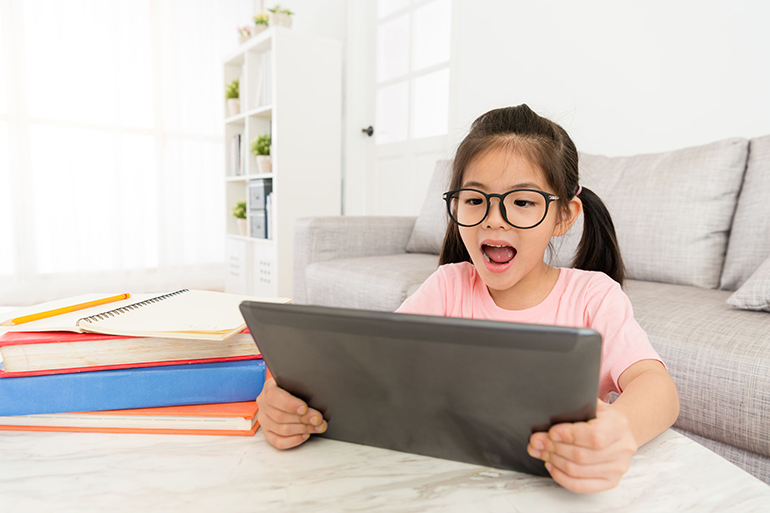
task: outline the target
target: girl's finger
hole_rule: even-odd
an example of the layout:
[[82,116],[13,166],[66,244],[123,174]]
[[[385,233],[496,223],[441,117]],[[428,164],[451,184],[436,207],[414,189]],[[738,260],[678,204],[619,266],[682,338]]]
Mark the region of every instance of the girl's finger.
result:
[[606,419],[597,418],[587,422],[580,422],[569,424],[560,424],[552,427],[549,431],[549,437],[553,442],[571,444],[596,450],[600,450],[608,447],[622,436],[624,430],[618,429],[614,423]]
[[313,425],[299,422],[280,422],[271,417],[269,413],[261,411],[258,414],[258,420],[262,429],[266,433],[271,432],[283,436],[291,436],[296,435],[320,433],[325,431],[328,424],[324,421],[317,425]]
[[277,386],[274,379],[271,378],[266,381],[261,394],[262,401],[257,400],[261,408],[263,403],[266,403],[277,409],[287,413],[293,413],[299,415],[307,414],[308,408],[306,403],[288,392]]
[[580,465],[594,465],[614,461],[620,459],[630,459],[634,453],[631,449],[619,444],[613,444],[603,450],[596,450],[572,444],[556,443],[552,441],[546,445],[544,453],[556,455]]
[[630,464],[630,458],[627,459],[623,458],[595,464],[580,464],[565,458],[557,454],[549,454],[548,462],[569,477],[586,479],[587,478],[593,478],[604,479],[612,481],[619,481],[620,477],[627,471]]
[[280,436],[271,432],[265,431],[264,435],[270,444],[279,449],[287,449],[295,447],[306,441],[309,436],[308,434],[287,436]]
[[300,417],[300,422],[314,426],[320,426],[324,421],[323,415],[318,411],[314,409],[309,408],[307,413]]
[[305,415],[299,415],[295,413],[288,413],[280,409],[276,408],[270,403],[264,400],[260,405],[258,412],[268,416],[276,423],[292,423],[308,425],[315,427],[319,426],[323,421],[323,417],[321,413],[313,409],[309,409]]
[[546,467],[549,472],[555,481],[565,488],[576,493],[593,493],[610,489],[618,485],[618,481],[614,482],[601,478],[578,478],[572,477],[566,474],[551,463],[546,463]]

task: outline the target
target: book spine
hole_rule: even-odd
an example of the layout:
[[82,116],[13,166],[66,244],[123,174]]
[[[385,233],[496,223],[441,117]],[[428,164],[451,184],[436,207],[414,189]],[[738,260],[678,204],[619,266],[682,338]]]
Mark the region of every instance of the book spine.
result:
[[65,374],[85,372],[94,372],[107,370],[128,369],[152,367],[223,362],[249,360],[261,358],[260,356],[250,355],[243,355],[239,356],[193,359],[179,360],[159,361],[127,363],[123,364],[102,365],[89,367],[74,367],[58,369],[52,369],[36,371],[22,371],[10,372],[0,368],[0,379],[10,377],[24,377],[59,374]]
[[244,174],[243,165],[243,161],[242,157],[243,155],[242,134],[238,134],[237,138],[238,144],[237,172],[237,175],[240,176]]
[[236,139],[233,135],[230,142],[230,155],[227,172],[229,176],[236,176],[235,167],[236,153],[236,149],[235,147],[236,143]]
[[0,416],[109,410],[165,406],[235,402],[254,400],[261,391],[265,380],[266,367],[262,359],[232,362],[196,364],[63,374],[27,377],[0,378]]
[[273,214],[272,200],[273,196],[271,192],[266,195],[265,202],[265,213],[266,235],[266,239],[273,239],[273,234],[272,226],[273,218],[272,220]]

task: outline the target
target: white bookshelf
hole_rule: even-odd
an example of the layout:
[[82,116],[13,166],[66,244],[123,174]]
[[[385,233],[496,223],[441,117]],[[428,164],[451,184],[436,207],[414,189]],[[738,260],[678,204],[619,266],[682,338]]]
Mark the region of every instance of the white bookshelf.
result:
[[[342,46],[340,42],[307,35],[281,27],[271,27],[244,43],[224,61],[224,83],[240,77],[240,114],[225,118],[225,175],[227,229],[226,252],[228,270],[226,288],[228,292],[265,296],[292,297],[293,237],[295,220],[302,217],[341,215],[341,201]],[[267,221],[271,226],[271,239],[257,238],[251,232],[240,236],[232,210],[238,200],[247,201],[247,211],[251,212],[247,191],[249,180],[272,179],[272,207]],[[272,172],[260,175],[255,156],[250,151],[252,141],[261,133],[271,133]],[[231,142],[239,133],[242,141],[240,174],[235,176]]]

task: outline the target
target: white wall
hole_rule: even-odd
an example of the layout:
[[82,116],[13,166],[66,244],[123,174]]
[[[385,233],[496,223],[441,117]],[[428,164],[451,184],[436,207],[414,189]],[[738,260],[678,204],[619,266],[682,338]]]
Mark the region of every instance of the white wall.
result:
[[536,111],[562,124],[582,151],[614,155],[654,152],[706,143],[733,136],[753,137],[770,133],[770,2],[742,0],[729,2],[649,0],[642,2],[552,0],[548,1],[456,0],[454,16],[459,17],[455,38],[457,57],[456,115],[450,122],[453,139],[461,139],[471,121],[478,115],[494,107],[526,103]]
[[[770,31],[765,27],[770,20],[770,2],[763,0],[647,0],[643,2],[619,2],[615,0],[453,0],[452,84],[447,157],[464,136],[472,120],[489,109],[523,103],[564,126],[581,151],[609,155],[626,155],[663,151],[707,143],[734,136],[752,137],[770,134]],[[367,10],[373,10],[377,0],[347,0],[346,57],[348,61],[344,144],[345,214],[380,214],[378,197],[367,197],[367,184],[375,180],[370,159],[361,142],[360,127],[371,123],[373,108],[367,110],[367,83],[363,69],[374,56],[375,27],[364,26]],[[433,165],[414,170],[413,186],[426,188]],[[388,214],[415,215],[421,206],[400,204],[396,213],[389,209]],[[423,198],[426,190],[413,190],[411,198]],[[373,194],[388,195],[385,190]]]
[[[279,5],[294,12],[292,28],[299,31],[312,34],[317,36],[340,40],[345,39],[347,0],[281,0]],[[273,8],[279,0],[264,0],[264,8]],[[254,0],[256,13],[260,7],[260,0]]]

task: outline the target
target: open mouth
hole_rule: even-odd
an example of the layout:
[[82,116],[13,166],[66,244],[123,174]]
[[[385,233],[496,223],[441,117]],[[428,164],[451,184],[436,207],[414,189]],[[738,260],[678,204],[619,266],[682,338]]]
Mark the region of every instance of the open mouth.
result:
[[517,252],[516,249],[511,246],[505,245],[482,244],[481,248],[483,257],[487,263],[501,265],[509,263],[515,256]]

